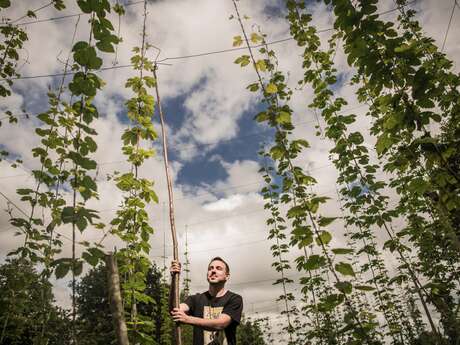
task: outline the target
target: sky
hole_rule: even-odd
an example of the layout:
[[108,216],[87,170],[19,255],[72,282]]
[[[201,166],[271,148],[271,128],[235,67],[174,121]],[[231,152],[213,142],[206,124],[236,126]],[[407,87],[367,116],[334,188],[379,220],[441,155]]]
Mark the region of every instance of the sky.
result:
[[[233,51],[194,56],[198,54],[232,49],[233,37],[241,34],[238,21],[228,19],[235,12],[231,0],[169,0],[148,2],[147,41],[162,50],[158,60],[164,60],[158,71],[158,81],[167,123],[180,253],[185,252],[185,235],[187,231],[192,293],[206,290],[206,270],[210,257],[221,256],[228,262],[232,272],[227,288],[244,296],[245,315],[268,315],[276,317],[281,310],[281,304],[274,302],[281,292],[281,287],[271,284],[279,277],[271,266],[272,260],[263,198],[259,192],[264,185],[259,171],[262,163],[257,151],[271,141],[270,131],[252,120],[261,108],[261,99],[245,87],[257,79],[252,68],[242,68],[232,62],[245,51]],[[116,67],[98,74],[107,83],[95,100],[101,117],[93,124],[97,132],[98,151],[93,155],[98,163],[97,176],[100,199],[89,201],[89,206],[100,211],[102,222],[109,223],[122,199],[113,182],[105,180],[108,173],[130,170],[121,152],[121,134],[128,124],[123,103],[132,95],[124,86],[125,80],[136,73],[129,68],[121,68],[129,63],[132,48],[140,45],[142,24],[142,3],[129,5],[118,29],[118,17],[110,17],[123,39],[115,54],[104,54],[104,67]],[[30,152],[40,141],[33,131],[40,123],[33,115],[47,109],[47,89],[59,85],[57,76],[15,80],[12,95],[0,103],[0,114],[8,110],[18,114],[25,108],[31,117],[20,117],[18,125],[5,123],[0,128],[0,147],[9,151],[12,157],[20,157],[24,162],[19,168],[11,168],[8,160],[0,162],[0,190],[27,213],[28,205],[20,202],[15,189],[34,186],[31,170],[37,168],[39,163]],[[312,90],[296,90],[297,81],[302,76],[300,51],[293,40],[271,45],[276,52],[281,70],[288,75],[288,82],[294,91],[291,104],[295,112],[293,122],[297,124],[293,136],[307,139],[312,146],[298,158],[298,163],[318,180],[314,192],[332,197],[321,212],[328,216],[340,216],[335,183],[336,173],[329,160],[330,141],[316,134],[315,125],[324,126],[307,107]],[[50,6],[36,13],[37,19],[25,18],[20,21],[30,37],[20,54],[20,75],[25,76],[41,76],[63,72],[63,64],[71,48],[72,35],[76,27],[77,40],[88,36],[87,15],[73,16],[58,20],[31,23],[37,20],[77,14],[81,11],[71,2],[66,0],[67,8],[60,13]],[[147,208],[155,231],[151,241],[151,259],[161,267],[171,261],[172,251],[168,220],[167,193],[160,141],[152,144],[158,154],[141,168],[140,175],[153,180],[160,202]],[[451,27],[446,39],[444,52],[454,61],[454,68],[458,73],[460,60],[460,7],[451,16],[454,2],[450,0],[424,0],[411,3],[426,34],[442,46],[451,17]],[[289,37],[289,29],[280,0],[242,0],[237,3],[241,13],[250,17],[243,22],[249,33],[259,26],[270,42]],[[341,77],[336,92],[348,100],[348,108],[359,116],[354,130],[366,130],[370,123],[364,116],[366,108],[358,104],[354,95],[355,89],[347,83],[351,71],[342,52],[338,51],[335,62]],[[0,198],[0,260],[4,260],[7,253],[21,245],[23,240],[9,223],[6,199]],[[29,0],[14,3],[12,7],[0,13],[3,18],[18,19],[30,9],[36,9],[49,2],[43,0]],[[333,15],[323,4],[312,2],[313,21],[319,30],[332,27]],[[69,307],[70,293],[67,278],[53,282],[57,303]],[[104,234],[99,230],[89,229],[78,236],[78,240],[99,241]],[[332,227],[336,244],[343,240],[343,226],[338,220]],[[109,236],[102,242],[107,250],[122,247],[120,242]],[[379,1],[379,12],[395,8],[394,1]],[[64,239],[63,256],[70,256],[70,242]],[[366,143],[372,148],[376,139],[366,136]],[[331,32],[320,33],[322,42],[326,42]],[[59,231],[70,237],[70,228],[63,227]],[[384,19],[393,20],[395,12],[385,14]],[[391,267],[395,260],[387,254],[386,259]],[[287,276],[298,277],[296,271],[290,271]],[[297,253],[294,249],[288,256],[293,259]],[[377,235],[382,244],[385,239],[381,233]],[[158,119],[154,118],[156,128],[159,133]],[[151,59],[157,52],[150,49]]]

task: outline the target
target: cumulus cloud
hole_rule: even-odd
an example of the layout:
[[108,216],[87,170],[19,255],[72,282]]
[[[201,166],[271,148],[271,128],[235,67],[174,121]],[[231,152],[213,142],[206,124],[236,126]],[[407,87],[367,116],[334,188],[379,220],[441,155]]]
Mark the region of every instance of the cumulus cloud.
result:
[[[260,163],[255,160],[227,161],[225,156],[209,157],[209,151],[228,139],[238,137],[243,116],[257,107],[261,99],[244,88],[257,78],[249,67],[243,69],[232,63],[243,51],[177,59],[171,58],[229,49],[234,35],[241,35],[238,23],[227,18],[233,13],[232,1],[198,0],[149,2],[147,40],[161,50],[159,61],[169,57],[159,69],[160,89],[164,102],[173,102],[179,97],[183,98],[184,114],[167,114],[183,119],[175,130],[168,126],[170,142],[180,157],[172,163],[177,226],[182,256],[187,232],[191,264],[192,287],[194,291],[206,290],[205,273],[209,259],[216,254],[225,257],[233,268],[229,287],[245,296],[247,313],[279,311],[280,307],[273,299],[281,293],[280,287],[271,284],[278,277],[271,267],[270,243],[267,239],[266,213],[259,191],[263,183],[259,173]],[[99,148],[94,157],[99,163],[97,176],[100,199],[91,201],[89,206],[100,211],[101,220],[108,223],[113,217],[123,197],[111,181],[106,181],[106,175],[116,171],[128,171],[129,167],[121,153],[121,134],[126,127],[124,103],[132,93],[123,87],[126,79],[136,73],[128,68],[118,68],[99,73],[107,83],[96,101],[101,117],[93,124],[98,133],[96,138]],[[324,125],[307,106],[312,96],[312,89],[295,90],[303,74],[300,63],[302,51],[292,40],[272,46],[278,56],[280,69],[288,72],[288,81],[294,91],[291,104],[295,112],[293,119],[298,125],[292,135],[308,139],[311,147],[298,157],[297,163],[318,180],[313,191],[333,198],[322,211],[329,216],[341,216],[335,193],[336,173],[328,159],[331,143],[314,133]],[[25,76],[42,75],[62,72],[62,62],[69,52],[75,26],[77,40],[88,38],[87,14],[66,20],[44,22],[25,26],[30,38],[21,54],[25,63],[20,72]],[[6,161],[0,163],[0,190],[26,212],[30,211],[15,193],[15,188],[36,186],[29,172],[39,164],[29,150],[40,142],[34,131],[38,123],[33,117],[29,119],[21,118],[18,125],[4,124],[0,129],[1,145],[13,154],[23,157],[24,166],[13,170]],[[158,154],[140,170],[140,175],[154,180],[160,203],[148,207],[155,233],[151,241],[151,258],[161,266],[170,259],[171,251],[168,217],[166,184],[159,144],[153,144]],[[2,101],[1,111],[21,112],[24,107],[33,114],[46,108],[46,93],[50,85],[55,86],[60,79],[38,78],[15,81],[14,95]],[[239,1],[241,12],[251,17],[245,23],[247,30],[258,29],[251,24],[258,24],[269,41],[287,37],[289,33],[288,24],[281,15],[270,13],[266,7],[276,5],[279,1]],[[424,31],[442,45],[453,1],[427,0],[416,4]],[[117,50],[118,67],[129,63],[132,47],[140,45],[141,6],[128,6],[126,16],[122,18],[120,30],[123,41]],[[179,172],[187,173],[188,163],[199,154],[214,160],[225,169],[227,176],[219,181],[203,181],[198,185],[177,182]],[[368,129],[369,120],[364,117],[365,107],[356,108],[355,89],[346,83],[350,71],[343,51],[338,51],[335,62],[345,81],[336,91],[350,102],[346,108],[360,116],[354,130]],[[0,257],[22,244],[23,236],[15,236],[5,212],[0,217]],[[456,15],[444,51],[459,65],[460,36],[453,34],[460,24]],[[319,30],[332,27],[333,16],[323,4],[315,5],[313,19]],[[41,0],[17,2],[3,15],[17,19],[29,8],[39,8]],[[66,279],[54,283],[59,303],[68,306],[69,296]],[[51,8],[38,12],[39,19],[78,13],[78,8],[72,4],[65,12],[57,13]],[[78,236],[78,240],[99,241],[104,234],[99,230],[89,229]],[[331,228],[336,235],[334,245],[343,245],[344,225],[338,220]],[[107,250],[122,246],[117,239],[107,236],[103,242]],[[393,8],[393,1],[383,1],[380,5],[382,11]],[[64,239],[63,255],[70,255],[70,242]],[[107,54],[104,66],[111,67],[115,57]],[[324,31],[320,36],[324,45],[330,34]],[[60,232],[69,236],[69,228],[63,227]],[[149,56],[154,59],[158,51],[152,49]],[[0,208],[8,208],[7,203],[2,198]],[[366,140],[371,147],[374,140],[369,136]],[[293,249],[288,258],[294,258],[297,252]],[[295,270],[290,270],[287,275],[296,276]],[[380,234],[379,242],[384,242],[384,234]],[[114,23],[117,16],[111,15]]]

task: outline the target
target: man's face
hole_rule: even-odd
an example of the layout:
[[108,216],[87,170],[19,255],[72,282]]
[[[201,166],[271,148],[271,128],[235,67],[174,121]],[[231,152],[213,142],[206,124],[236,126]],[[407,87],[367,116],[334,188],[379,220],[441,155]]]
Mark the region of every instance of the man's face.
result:
[[227,273],[225,264],[219,260],[214,260],[208,265],[207,279],[210,284],[216,284],[224,282],[226,282],[228,278],[228,273]]

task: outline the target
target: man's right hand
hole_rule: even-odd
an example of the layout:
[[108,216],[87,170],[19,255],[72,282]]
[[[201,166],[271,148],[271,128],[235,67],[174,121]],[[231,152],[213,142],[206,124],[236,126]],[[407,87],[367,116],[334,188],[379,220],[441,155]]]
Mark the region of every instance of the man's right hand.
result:
[[178,261],[174,260],[171,262],[170,273],[171,275],[178,274],[180,274],[181,268],[181,263]]

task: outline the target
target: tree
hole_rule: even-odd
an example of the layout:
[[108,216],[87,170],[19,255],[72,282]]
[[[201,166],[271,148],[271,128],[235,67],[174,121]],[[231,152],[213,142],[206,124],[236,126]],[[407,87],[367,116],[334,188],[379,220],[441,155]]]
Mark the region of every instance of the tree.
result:
[[70,340],[68,333],[69,319],[66,311],[54,305],[54,298],[51,285],[47,280],[43,280],[33,267],[30,262],[23,259],[13,259],[0,266],[0,344],[18,345],[23,344],[69,344]]
[[77,326],[78,337],[80,344],[85,345],[110,344],[110,339],[116,339],[108,297],[107,276],[107,271],[105,265],[100,265],[89,271],[88,274],[81,279],[76,286]]
[[[85,345],[104,345],[109,344],[115,340],[115,336],[108,298],[107,276],[106,267],[101,264],[87,273],[76,286],[77,322],[77,328],[79,343]],[[150,330],[145,332],[145,336],[150,338],[153,344],[164,345],[168,345],[172,344],[173,336],[173,322],[169,314],[168,305],[168,297],[169,287],[162,278],[162,273],[154,264],[149,270],[146,277],[146,288],[144,293],[151,297],[155,302],[149,303],[138,302],[137,307],[138,314],[143,316],[141,321],[152,326],[145,328]],[[187,332],[184,336],[184,344],[191,344],[191,332]]]
[[266,343],[263,336],[263,332],[261,326],[261,320],[257,319],[253,320],[249,318],[243,318],[240,324],[237,329],[237,341],[238,345],[266,345]]

